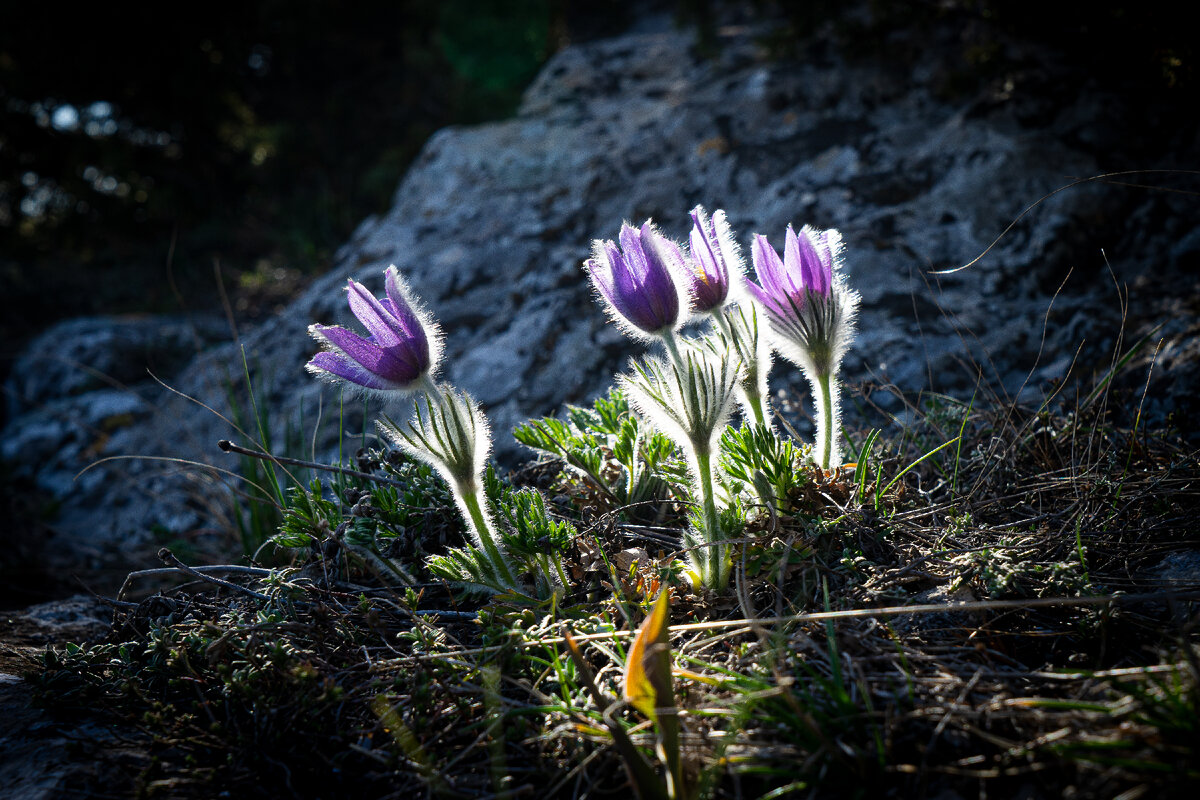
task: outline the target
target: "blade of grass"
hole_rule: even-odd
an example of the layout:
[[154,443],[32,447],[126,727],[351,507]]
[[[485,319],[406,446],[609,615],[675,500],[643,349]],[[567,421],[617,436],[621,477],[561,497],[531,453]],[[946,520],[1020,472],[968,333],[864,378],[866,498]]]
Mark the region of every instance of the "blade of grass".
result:
[[903,476],[921,463],[947,447],[960,441],[960,437],[956,437],[948,441],[929,451],[911,463],[897,474],[894,478],[881,489],[876,491],[876,508],[882,498]]

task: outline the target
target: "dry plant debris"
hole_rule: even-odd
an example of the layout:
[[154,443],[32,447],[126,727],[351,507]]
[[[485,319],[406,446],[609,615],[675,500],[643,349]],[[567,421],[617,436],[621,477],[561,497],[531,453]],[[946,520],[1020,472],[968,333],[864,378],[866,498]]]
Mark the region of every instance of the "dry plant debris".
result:
[[[1195,456],[1165,434],[1117,429],[1095,402],[1064,416],[1007,406],[988,412],[935,396],[913,404],[920,418],[895,440],[858,435],[855,465],[830,473],[807,465],[780,507],[747,509],[748,523],[734,547],[733,589],[723,594],[687,589],[669,567],[688,511],[672,496],[623,506],[581,471],[543,460],[513,474],[548,491],[551,517],[571,519],[579,531],[563,556],[570,590],[549,600],[464,595],[438,580],[399,589],[362,545],[346,541],[355,529],[382,554],[399,541],[415,571],[421,555],[463,541],[464,530],[431,474],[394,453],[366,453],[357,462],[369,477],[340,477],[341,526],[318,524],[320,492],[295,491],[282,532],[301,556],[284,567],[188,569],[163,555],[183,582],[136,601],[119,597],[113,627],[102,642],[47,651],[38,679],[41,702],[65,714],[72,707],[98,709],[152,735],[154,760],[137,781],[146,797],[333,797],[627,796],[632,789],[606,723],[614,720],[648,757],[655,746],[650,722],[618,700],[627,647],[661,586],[675,583],[670,641],[684,765],[695,790],[708,797],[1053,797],[1183,797],[1200,785],[1200,660],[1198,650],[1200,468]],[[567,655],[564,628],[579,645],[589,676]],[[133,575],[128,588],[139,592],[160,574]],[[516,489],[490,475],[488,492]],[[394,506],[378,508],[385,489]]]

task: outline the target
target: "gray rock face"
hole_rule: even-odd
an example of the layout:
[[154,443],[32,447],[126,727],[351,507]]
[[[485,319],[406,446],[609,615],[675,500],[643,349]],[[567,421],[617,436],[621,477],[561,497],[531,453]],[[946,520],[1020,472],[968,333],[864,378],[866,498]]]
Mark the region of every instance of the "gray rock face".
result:
[[[724,36],[719,56],[706,60],[693,54],[691,34],[663,27],[568,48],[548,62],[513,120],[434,134],[398,189],[388,214],[366,220],[337,255],[334,267],[281,315],[244,335],[240,343],[207,349],[169,381],[177,389],[120,400],[74,375],[51,384],[14,369],[14,410],[3,451],[64,502],[57,526],[64,534],[108,547],[145,540],[151,528],[180,534],[204,526],[222,502],[220,477],[148,461],[107,462],[74,483],[66,479],[93,459],[112,455],[169,456],[233,467],[214,447],[219,438],[256,439],[240,362],[243,347],[254,378],[253,397],[278,448],[289,429],[317,455],[336,452],[339,423],[353,452],[364,424],[362,402],[339,404],[337,391],[308,377],[302,367],[316,348],[305,330],[313,322],[354,324],[340,288],[350,276],[381,292],[383,269],[395,262],[447,333],[443,374],[481,399],[493,423],[496,456],[511,460],[520,453],[509,432],[515,423],[600,394],[638,347],[609,326],[579,266],[594,238],[614,238],[622,221],[654,218],[667,233],[683,240],[694,204],[725,209],[746,251],[753,231],[781,244],[787,223],[842,229],[849,280],[863,295],[859,338],[845,367],[845,379],[969,394],[981,376],[999,392],[1038,394],[1048,380],[1063,378],[1081,337],[1113,339],[1120,314],[1101,248],[1120,283],[1150,268],[1169,274],[1195,259],[1197,237],[1176,243],[1145,228],[1133,239],[1139,207],[1156,206],[1143,222],[1187,216],[1185,199],[1090,183],[1054,194],[1075,177],[1099,174],[1104,167],[1075,134],[1103,114],[1103,97],[1080,94],[1047,112],[1053,123],[1026,126],[1027,108],[986,93],[948,99],[941,89],[938,48],[913,48],[921,56],[907,64],[847,60],[831,51],[801,62],[768,59],[749,30]],[[76,443],[53,427],[62,414],[106,429],[102,442]],[[802,392],[794,369],[780,362],[772,384],[780,392]],[[935,274],[965,264],[986,251],[985,257],[959,273]],[[1076,270],[1053,305],[1050,299],[1072,267]],[[1197,349],[1179,340],[1171,353]],[[248,437],[231,429],[239,419]]]
[[57,324],[34,339],[15,363],[5,389],[8,417],[15,418],[53,400],[78,396],[99,389],[121,390],[145,383],[151,370],[163,375],[173,375],[197,353],[229,337],[225,323],[217,318],[190,318],[152,315],[139,317],[83,317]]

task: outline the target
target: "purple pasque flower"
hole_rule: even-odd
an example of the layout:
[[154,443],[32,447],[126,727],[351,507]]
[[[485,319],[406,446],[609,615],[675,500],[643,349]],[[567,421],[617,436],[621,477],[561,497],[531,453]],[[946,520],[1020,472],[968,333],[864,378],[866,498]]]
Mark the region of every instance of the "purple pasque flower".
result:
[[782,353],[791,360],[820,374],[828,375],[835,371],[853,335],[853,316],[858,305],[857,294],[846,288],[834,269],[840,262],[841,234],[835,229],[820,231],[805,225],[798,236],[789,224],[782,261],[765,236],[755,235],[752,258],[760,286],[748,281],[747,289],[766,313]]
[[347,288],[350,309],[370,334],[364,337],[340,326],[311,325],[309,333],[328,349],[315,355],[306,368],[317,377],[333,380],[343,380],[369,391],[406,394],[428,386],[430,374],[436,369],[441,350],[440,332],[435,324],[407,299],[411,295],[395,266],[390,266],[385,273],[386,298],[377,299],[365,287],[351,279]]
[[592,257],[584,262],[584,266],[614,320],[632,337],[642,339],[668,336],[681,326],[686,318],[686,305],[676,278],[686,269],[686,262],[679,247],[664,237],[647,221],[639,230],[624,222],[619,237],[620,247],[611,240],[594,240]]
[[727,222],[725,212],[719,209],[709,216],[703,207],[698,205],[690,213],[694,226],[690,236],[690,249],[692,260],[688,273],[691,290],[691,310],[697,313],[717,313],[730,299],[731,290],[739,289],[744,269],[738,247]]
[[800,366],[811,386],[817,403],[817,440],[814,450],[814,460],[822,469],[829,470],[841,465],[841,453],[837,432],[840,427],[840,398],[837,374],[843,357],[854,335],[854,319],[860,296],[847,287],[843,276],[836,271],[840,263],[841,237],[836,230],[817,231],[805,225],[799,236],[789,225],[783,261],[764,236],[756,236],[752,256],[761,287],[750,283],[747,288],[766,313],[775,336],[775,347],[787,358]]

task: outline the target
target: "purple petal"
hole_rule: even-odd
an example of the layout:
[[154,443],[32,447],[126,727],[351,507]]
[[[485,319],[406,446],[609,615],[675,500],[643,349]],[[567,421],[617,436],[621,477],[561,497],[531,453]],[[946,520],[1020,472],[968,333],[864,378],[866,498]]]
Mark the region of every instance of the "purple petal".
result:
[[833,266],[840,243],[840,233],[834,229],[830,229],[818,232],[806,225],[801,233],[808,235],[813,241],[821,265],[818,271],[818,280],[813,290],[827,297],[831,292]]
[[654,319],[646,319],[655,326],[648,330],[658,330],[675,324],[679,314],[679,294],[675,286],[673,273],[685,269],[684,259],[679,247],[654,230],[649,221],[642,225],[640,237],[648,268],[643,286],[642,296],[646,297]]
[[754,238],[754,245],[752,256],[756,274],[762,287],[771,295],[778,295],[784,292],[781,280],[784,266],[780,259],[778,254],[765,236],[756,234]]
[[708,280],[720,276],[723,258],[720,252],[715,228],[711,219],[706,216],[703,208],[699,206],[690,213],[694,223],[689,240],[692,254]]
[[773,300],[768,292],[760,287],[756,284],[748,281],[746,284],[746,289],[751,295],[753,299],[766,308],[770,308],[774,306]]
[[[645,279],[650,268],[638,244],[622,253],[611,241],[606,243],[612,269],[613,288],[612,305],[617,312],[639,328],[648,332],[658,329],[654,324],[656,316],[652,303],[644,288]],[[643,264],[640,273],[635,266],[636,262]]]
[[730,284],[729,260],[731,256],[718,229],[718,220],[724,223],[724,213],[719,210],[709,219],[702,206],[697,206],[691,213],[694,224],[690,237],[691,250],[696,268],[691,271],[693,295],[693,309],[700,312],[710,311],[721,306],[728,299]]
[[394,316],[362,285],[350,279],[348,287],[348,299],[351,310],[379,345],[385,347],[393,346],[408,338],[407,334]]
[[314,325],[311,329],[314,335],[322,339],[338,352],[349,363],[353,363],[373,374],[393,388],[400,388],[414,382],[428,366],[428,357],[415,349],[411,341],[389,348],[382,347],[375,341],[366,339],[342,327]]
[[612,268],[594,259],[586,259],[584,263],[584,267],[596,288],[609,303],[615,303],[613,276]]
[[371,364],[377,361],[383,352],[378,344],[340,326],[315,325],[310,328],[313,334],[342,353],[349,358],[363,365]]
[[403,362],[418,375],[428,369],[433,357],[431,351],[428,334],[423,323],[407,300],[406,289],[397,269],[392,265],[385,273],[385,289],[387,296],[382,302],[392,314],[406,335],[396,346],[386,348],[394,357]]
[[739,260],[735,243],[724,211],[720,209],[714,211],[710,221],[711,234],[716,251],[727,274],[734,270],[739,268]]
[[805,260],[800,239],[795,232],[790,223],[787,228],[783,257],[783,271],[784,279],[787,290],[790,295],[798,295],[809,284],[808,265]]
[[394,266],[390,266],[385,273],[385,289],[387,297],[383,302],[399,323],[404,332],[408,337],[416,339],[426,339],[424,328],[419,319],[407,300],[405,288],[398,271]]
[[[621,231],[619,235],[621,260],[625,265],[627,270],[640,286],[649,270],[649,266],[641,242],[638,230],[634,228],[627,223],[623,223]],[[614,259],[614,270],[618,269]],[[615,250],[616,245],[612,245]]]
[[328,351],[323,351],[318,353],[308,362],[307,367],[310,372],[329,374],[366,388],[378,390],[385,390],[393,388],[390,384],[339,353]]
[[603,244],[604,265],[614,277],[619,272],[628,272],[625,262],[625,259],[620,248],[611,240],[606,240]]
[[790,276],[799,276],[803,284],[795,288],[826,294],[821,288],[823,284],[823,266],[821,258],[814,244],[811,228],[804,226],[799,237],[789,224],[788,229],[787,261],[785,267]]
[[697,274],[706,281],[717,272],[719,268],[716,255],[712,250],[710,243],[697,225],[690,233],[689,241],[691,253],[698,270]]
[[585,260],[584,265],[597,289],[616,313],[641,327],[640,320],[648,315],[649,311],[640,297],[640,287],[632,276],[622,252],[613,241],[597,241],[596,253],[601,257]]
[[655,230],[651,223],[647,222],[643,225],[640,235],[643,248],[646,253],[653,269],[662,272],[666,278],[670,278],[672,270],[684,269],[686,261],[682,252],[678,245]]

